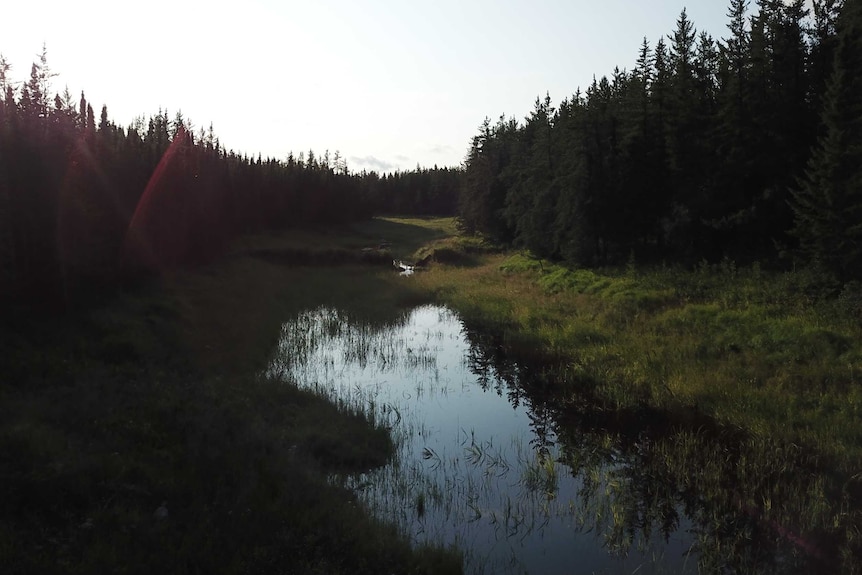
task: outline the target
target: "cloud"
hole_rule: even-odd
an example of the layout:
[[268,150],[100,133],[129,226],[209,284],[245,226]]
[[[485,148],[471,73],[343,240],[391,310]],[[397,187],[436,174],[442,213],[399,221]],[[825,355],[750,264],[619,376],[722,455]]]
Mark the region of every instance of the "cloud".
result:
[[398,160],[400,164],[401,163],[406,163],[410,161],[410,157],[403,155],[400,154],[395,156],[396,160]]
[[444,155],[451,154],[456,152],[455,148],[449,145],[435,145],[428,149],[429,153],[436,155]]
[[352,164],[357,165],[362,168],[369,168],[372,170],[381,172],[394,171],[398,166],[389,162],[380,159],[374,156],[369,155],[363,157],[351,156],[349,160]]

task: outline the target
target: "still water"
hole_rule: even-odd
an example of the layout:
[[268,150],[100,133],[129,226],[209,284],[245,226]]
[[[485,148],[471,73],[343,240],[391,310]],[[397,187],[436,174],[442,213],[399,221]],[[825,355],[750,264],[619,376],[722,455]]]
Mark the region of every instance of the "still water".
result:
[[[806,572],[812,568],[804,553],[807,541],[746,502],[764,498],[744,488],[769,470],[769,461],[750,468],[730,456],[726,446],[690,433],[658,433],[631,417],[608,419],[586,408],[580,418],[565,417],[540,391],[549,381],[506,357],[491,335],[468,329],[454,312],[440,306],[423,306],[387,322],[357,321],[345,312],[325,307],[307,311],[286,324],[270,373],[316,390],[343,405],[362,410],[390,429],[397,445],[397,455],[384,467],[357,476],[341,478],[375,514],[399,524],[415,541],[456,546],[464,552],[466,573],[591,573]],[[800,483],[789,502],[800,501],[809,485]]]

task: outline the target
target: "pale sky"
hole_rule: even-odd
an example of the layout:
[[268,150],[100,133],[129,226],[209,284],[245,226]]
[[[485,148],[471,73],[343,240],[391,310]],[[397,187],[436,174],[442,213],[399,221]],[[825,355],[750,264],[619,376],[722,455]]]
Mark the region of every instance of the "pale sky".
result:
[[13,66],[11,79],[25,81],[45,42],[56,92],[68,87],[77,101],[83,89],[97,114],[105,103],[111,119],[125,128],[137,115],[152,116],[161,106],[172,116],[179,110],[198,128],[212,124],[223,145],[235,151],[284,159],[289,152],[339,150],[352,171],[406,169],[461,164],[471,139],[486,115],[495,121],[501,114],[523,119],[547,90],[555,103],[588,86],[594,76],[610,75],[615,67],[632,69],[644,36],[651,44],[671,33],[684,6],[698,31],[704,30],[717,38],[725,38],[729,0],[382,0],[269,0],[219,1],[151,0],[134,4],[112,0],[10,2],[0,19],[0,51]]

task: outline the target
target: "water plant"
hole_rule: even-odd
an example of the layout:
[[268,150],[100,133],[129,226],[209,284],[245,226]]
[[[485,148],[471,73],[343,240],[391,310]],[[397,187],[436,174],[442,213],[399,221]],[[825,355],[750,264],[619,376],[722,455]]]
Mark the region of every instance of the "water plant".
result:
[[[546,535],[560,530],[591,541],[613,566],[626,561],[676,572],[744,567],[748,572],[768,572],[778,560],[806,566],[818,556],[801,552],[789,531],[809,534],[832,520],[827,507],[793,508],[783,517],[774,508],[800,493],[811,503],[823,485],[817,481],[786,482],[775,492],[768,465],[756,456],[764,446],[728,436],[712,435],[685,427],[639,431],[612,412],[559,410],[541,396],[542,378],[554,381],[562,375],[552,369],[535,371],[498,352],[492,338],[470,337],[470,328],[428,327],[430,321],[459,322],[450,312],[425,307],[414,311],[408,319],[371,331],[367,325],[342,324],[317,341],[316,353],[292,368],[299,381],[335,394],[356,409],[378,409],[377,421],[387,423],[397,440],[397,454],[386,466],[359,475],[333,478],[355,490],[364,504],[408,533],[418,545],[441,541],[464,549],[466,570],[480,573],[481,566],[494,565],[493,571],[527,569],[531,560],[517,548],[541,549]],[[426,411],[443,401],[466,402],[471,389],[480,390],[486,400],[495,397],[524,414],[521,431],[506,440],[473,417],[469,427],[456,426],[449,432]],[[436,394],[433,387],[417,385],[416,380],[432,377],[446,353],[443,341],[455,341],[465,359],[459,364],[473,384],[447,385],[447,394]],[[317,334],[312,317],[318,317],[322,327],[340,315],[327,308],[300,315],[300,324]],[[805,464],[799,459],[788,469],[792,457],[773,448],[776,478]],[[366,338],[371,362],[343,351],[354,346],[359,333]],[[434,360],[415,364],[408,349],[439,353]],[[799,528],[780,518],[802,513],[815,522]],[[401,349],[401,358],[380,356],[379,349]],[[779,531],[757,534],[756,527],[781,524]],[[691,469],[704,470],[697,482],[691,482]],[[730,545],[738,551],[728,558],[721,553]],[[743,501],[772,501],[771,505],[733,503]],[[728,459],[726,450],[733,448],[739,457]],[[455,408],[450,403],[435,419]],[[383,417],[397,411],[398,421]],[[462,340],[449,339],[460,331]],[[337,378],[329,377],[334,365]],[[571,419],[577,412],[582,422]]]
[[461,553],[411,543],[395,528],[370,517],[350,491],[328,480],[331,475],[380,466],[396,446],[385,425],[399,414],[377,406],[336,405],[307,390],[301,390],[260,371],[280,338],[283,317],[328,293],[323,288],[354,273],[368,282],[351,282],[345,297],[368,292],[367,316],[394,315],[392,291],[365,268],[318,269],[312,274],[247,255],[238,256],[201,270],[171,274],[144,288],[65,317],[5,318],[0,328],[0,415],[0,486],[6,495],[0,508],[0,562],[7,573],[85,573],[118,571],[175,573],[293,572],[461,572]]

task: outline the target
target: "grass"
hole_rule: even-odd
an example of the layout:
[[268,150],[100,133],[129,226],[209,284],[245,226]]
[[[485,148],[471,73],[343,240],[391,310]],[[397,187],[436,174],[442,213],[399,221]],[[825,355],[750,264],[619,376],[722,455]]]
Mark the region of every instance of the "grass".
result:
[[[261,376],[287,316],[322,305],[351,310],[365,321],[388,323],[409,306],[434,299],[455,309],[473,329],[490,329],[508,355],[553,370],[549,390],[560,413],[600,413],[614,421],[643,410],[661,414],[673,432],[650,448],[647,471],[662,481],[732,503],[732,509],[755,509],[762,525],[788,525],[838,536],[846,567],[860,564],[859,465],[862,460],[862,326],[858,291],[851,288],[826,302],[809,295],[814,281],[803,273],[774,273],[727,263],[688,270],[673,268],[570,269],[520,253],[503,253],[477,239],[458,236],[452,219],[384,218],[343,230],[301,231],[242,239],[223,263],[167,276],[150,286],[64,318],[9,317],[0,333],[0,485],[8,496],[0,500],[0,553],[7,573],[168,572],[458,572],[460,555],[433,549],[412,549],[396,529],[371,520],[349,493],[325,481],[332,471],[367,469],[381,464],[392,451],[391,438],[363,414]],[[416,261],[428,257],[433,265],[405,281],[384,267],[393,259]],[[728,433],[718,444],[698,431],[705,417]],[[538,464],[526,481],[540,483],[548,471]],[[416,499],[414,513],[427,513],[432,500]],[[733,510],[717,505],[716,522]]]
[[[377,220],[368,225],[373,229],[396,229],[403,251],[398,255],[410,262],[431,255],[433,266],[408,281],[415,298],[430,297],[455,309],[470,326],[496,334],[503,349],[518,359],[552,369],[550,393],[561,411],[600,411],[623,419],[644,409],[659,414],[674,431],[659,449],[667,473],[684,482],[692,468],[703,469],[704,492],[717,493],[708,482],[748,483],[745,497],[755,497],[769,521],[832,534],[851,565],[860,560],[859,507],[862,486],[857,475],[862,456],[862,393],[858,384],[862,368],[862,306],[853,285],[828,301],[813,296],[818,281],[804,272],[770,273],[755,265],[742,269],[729,261],[688,269],[629,265],[623,268],[594,270],[567,268],[520,252],[503,253],[477,239],[458,236],[451,220]],[[694,462],[690,453],[711,454],[716,442],[699,434],[706,420],[727,431],[719,441],[746,461],[746,479],[727,469],[718,456]],[[750,480],[759,475],[776,478],[770,486]],[[789,485],[787,472],[805,478]]]
[[[311,306],[351,302],[357,313],[381,320],[414,303],[417,296],[387,281],[385,275],[350,261],[338,268],[284,265],[268,256],[281,249],[273,237],[244,241],[267,250],[267,258],[242,246],[223,262],[197,270],[168,274],[156,282],[97,307],[58,317],[11,316],[0,331],[0,487],[0,555],[4,573],[234,573],[283,572],[298,573],[461,572],[460,553],[411,545],[396,528],[372,519],[350,492],[327,481],[331,473],[360,471],[382,465],[393,452],[392,438],[359,409],[335,405],[324,398],[262,375],[286,316]],[[310,242],[315,236],[309,233],[295,242]]]
[[[817,298],[818,280],[802,272],[765,272],[756,265],[742,269],[727,261],[694,269],[664,268],[573,269],[534,258],[528,253],[496,253],[486,249],[472,265],[437,265],[411,279],[418,288],[456,310],[468,325],[497,334],[504,353],[549,371],[545,389],[564,418],[594,420],[597,414],[623,428],[659,420],[666,433],[647,442],[646,468],[684,491],[697,493],[711,502],[715,528],[721,531],[729,513],[755,518],[750,528],[778,533],[776,540],[816,541],[846,572],[858,572],[862,563],[862,482],[858,473],[862,458],[862,313],[857,286],[848,286],[837,298]],[[717,547],[711,530],[699,544],[707,572],[728,560],[727,551]]]
[[470,320],[489,325],[502,332],[505,345],[516,353],[565,364],[570,375],[556,392],[563,402],[567,396],[588,393],[605,408],[619,410],[645,405],[664,410],[695,409],[728,425],[771,437],[802,443],[843,463],[849,471],[862,457],[862,426],[860,422],[862,393],[857,383],[862,371],[862,331],[857,310],[835,309],[836,303],[818,303],[804,293],[804,279],[791,274],[769,274],[756,268],[739,271],[727,263],[690,272],[677,269],[572,270],[518,253],[484,255],[481,265],[470,267],[439,267],[417,277],[415,282]]
[[387,217],[368,220],[351,225],[346,231],[344,227],[332,228],[321,228],[310,230],[293,230],[288,233],[275,232],[253,236],[241,239],[233,246],[232,254],[243,254],[278,251],[293,253],[297,252],[320,255],[331,254],[361,254],[362,249],[372,249],[381,248],[390,258],[385,263],[391,263],[391,259],[407,259],[415,254],[422,247],[437,240],[454,237],[457,232],[454,219],[448,218]]
[[[862,396],[857,381],[862,373],[862,306],[852,286],[828,301],[812,296],[816,280],[803,272],[781,273],[763,271],[756,265],[740,269],[730,261],[690,269],[667,268],[572,269],[520,253],[503,253],[477,239],[458,236],[451,220],[384,220],[370,222],[368,235],[397,237],[398,257],[412,262],[430,256],[433,265],[409,279],[413,298],[429,297],[456,310],[470,327],[495,333],[507,354],[551,371],[549,390],[561,413],[588,414],[599,412],[624,426],[628,417],[633,425],[644,410],[661,419],[670,432],[650,446],[644,469],[663,485],[675,485],[716,502],[707,507],[719,532],[730,513],[752,518],[751,529],[803,532],[843,559],[840,564],[852,573],[862,562],[859,465],[862,460]],[[709,531],[700,543],[705,570],[728,559]],[[544,477],[538,466],[528,482]],[[628,483],[634,491],[641,480]]]

